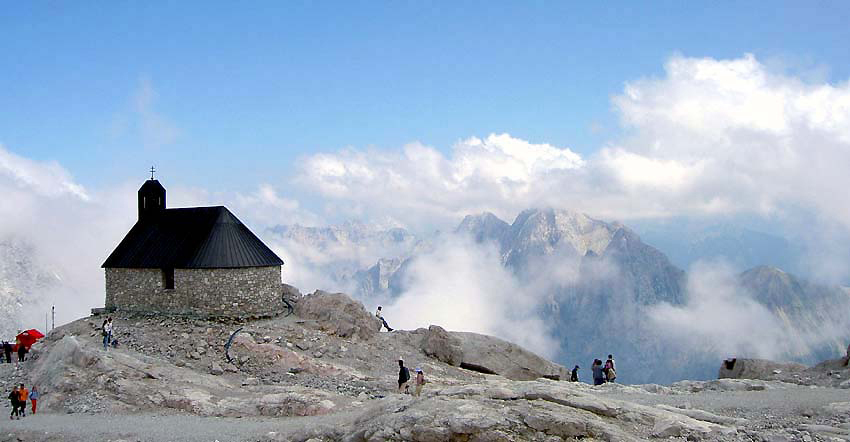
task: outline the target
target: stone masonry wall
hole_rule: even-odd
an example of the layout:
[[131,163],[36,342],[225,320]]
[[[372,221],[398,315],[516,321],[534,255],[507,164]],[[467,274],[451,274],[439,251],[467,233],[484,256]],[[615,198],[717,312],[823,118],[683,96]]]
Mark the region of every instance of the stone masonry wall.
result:
[[201,269],[174,269],[174,289],[164,289],[164,275],[161,269],[106,268],[106,309],[130,312],[155,313],[199,316],[230,317],[273,316],[283,311],[281,273],[280,266],[262,267]]

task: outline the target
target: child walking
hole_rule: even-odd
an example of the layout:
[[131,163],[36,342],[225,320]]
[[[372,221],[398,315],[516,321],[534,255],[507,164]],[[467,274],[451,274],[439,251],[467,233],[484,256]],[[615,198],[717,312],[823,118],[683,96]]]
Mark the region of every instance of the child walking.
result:
[[32,387],[32,391],[30,392],[29,397],[31,402],[31,406],[32,414],[36,414],[37,405],[37,401],[40,396],[40,393],[38,392],[37,385],[33,385]]
[[415,394],[417,397],[420,396],[422,388],[426,382],[425,377],[424,379],[424,374],[421,368],[416,368],[415,390]]

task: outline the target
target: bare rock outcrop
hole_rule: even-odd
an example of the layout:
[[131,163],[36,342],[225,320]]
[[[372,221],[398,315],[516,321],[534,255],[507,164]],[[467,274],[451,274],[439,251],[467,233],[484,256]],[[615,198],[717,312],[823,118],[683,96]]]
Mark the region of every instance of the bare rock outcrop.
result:
[[33,368],[33,382],[39,384],[44,395],[38,407],[53,412],[105,412],[174,409],[205,416],[306,416],[326,414],[334,411],[343,400],[335,393],[297,386],[241,386],[219,375],[201,373],[192,369],[174,366],[133,352],[117,351],[105,352],[95,344],[85,342],[73,336],[65,336],[45,349],[45,355],[37,359]]
[[[495,441],[510,440],[545,441],[583,439],[610,441],[631,441],[646,440],[646,436],[666,437],[687,435],[692,440],[731,438],[738,432],[736,426],[719,424],[688,416],[692,411],[656,408],[624,401],[596,397],[582,384],[541,380],[520,382],[494,378],[483,382],[445,388],[435,394],[422,399],[399,396],[388,397],[367,407],[351,420],[332,427],[314,426],[304,432],[273,437],[268,440],[285,440],[306,441],[313,437],[320,440],[366,441],[379,440],[434,441],[457,440]],[[720,421],[723,417],[706,413],[709,418]]]
[[460,366],[463,361],[463,353],[461,341],[458,337],[454,336],[441,327],[436,325],[430,325],[421,342],[420,347],[423,353],[440,361],[455,366]]
[[365,340],[371,339],[379,330],[381,326],[380,320],[365,310],[363,304],[342,293],[330,293],[318,290],[313,293],[300,298],[295,306],[295,312],[300,318],[315,320],[320,329],[332,335],[344,338],[357,338]]
[[555,380],[564,380],[569,379],[569,372],[565,367],[547,360],[517,345],[495,337],[468,332],[451,332],[452,336],[458,338],[461,344],[462,358],[461,367],[489,374],[497,374],[513,380],[531,380],[543,377]]
[[236,336],[233,341],[231,352],[238,360],[246,360],[253,364],[257,364],[263,367],[268,371],[290,371],[295,370],[322,376],[332,376],[342,373],[343,369],[297,352],[291,349],[279,346],[272,343],[256,343],[250,335],[243,333]]
[[751,379],[774,380],[777,374],[801,372],[808,368],[804,365],[796,363],[784,363],[761,359],[750,359],[738,358],[736,359],[726,359],[721,365],[718,374],[719,379],[729,378],[734,379]]

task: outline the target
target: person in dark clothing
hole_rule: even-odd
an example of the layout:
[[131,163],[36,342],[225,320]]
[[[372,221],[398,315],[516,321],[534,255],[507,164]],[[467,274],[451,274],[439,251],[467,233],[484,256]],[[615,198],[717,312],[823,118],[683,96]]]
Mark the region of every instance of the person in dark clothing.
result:
[[18,345],[18,352],[17,350],[18,356],[18,362],[24,362],[27,351],[26,347],[21,343],[19,344]]
[[605,382],[604,373],[602,366],[602,361],[596,358],[593,363],[591,368],[593,373],[594,385],[601,385]]
[[12,363],[12,360],[11,356],[12,352],[12,346],[8,341],[4,341],[3,344],[3,349],[5,354],[6,362],[8,363]]
[[399,359],[398,361],[399,367],[398,390],[399,394],[403,392],[408,393],[409,389],[408,383],[410,376],[408,368],[404,366],[403,360]]
[[15,418],[20,419],[19,408],[19,402],[20,394],[17,386],[14,386],[11,392],[8,397],[11,403],[12,410],[10,416],[10,420]]
[[571,372],[571,379],[570,377],[571,382],[578,382],[579,380],[578,375],[578,371],[580,367],[577,365],[575,365],[575,366]]

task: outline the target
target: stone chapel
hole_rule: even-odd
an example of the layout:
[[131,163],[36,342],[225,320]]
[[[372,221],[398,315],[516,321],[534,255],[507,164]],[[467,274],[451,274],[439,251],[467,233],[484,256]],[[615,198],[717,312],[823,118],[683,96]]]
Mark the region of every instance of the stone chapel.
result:
[[105,270],[106,311],[111,311],[215,317],[244,317],[273,316],[283,311],[281,271],[283,261],[243,224],[225,206],[178,208],[166,208],[166,190],[152,175],[138,190],[138,220],[102,265]]

